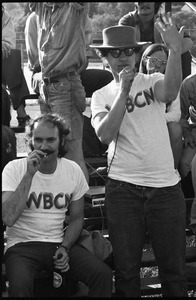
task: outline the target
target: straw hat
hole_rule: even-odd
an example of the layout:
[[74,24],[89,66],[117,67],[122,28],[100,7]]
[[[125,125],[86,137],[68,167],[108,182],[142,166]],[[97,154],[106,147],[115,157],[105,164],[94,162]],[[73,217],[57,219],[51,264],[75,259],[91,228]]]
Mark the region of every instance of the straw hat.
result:
[[146,44],[148,43],[146,42],[136,42],[136,35],[135,28],[130,26],[123,26],[120,25],[116,26],[112,26],[104,29],[102,33],[103,39],[103,44],[91,44],[90,47],[99,49],[100,48],[104,49],[104,48],[108,49],[123,48],[136,48],[141,47]]

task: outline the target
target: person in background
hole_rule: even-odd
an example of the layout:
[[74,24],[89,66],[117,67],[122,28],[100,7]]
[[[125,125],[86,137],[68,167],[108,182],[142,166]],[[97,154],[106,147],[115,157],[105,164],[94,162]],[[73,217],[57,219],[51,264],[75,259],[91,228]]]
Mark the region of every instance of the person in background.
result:
[[[6,273],[9,283],[9,297],[33,297],[34,279],[39,272],[44,269],[52,276],[54,267],[62,272],[67,272],[67,276],[84,283],[89,287],[88,297],[110,297],[112,289],[112,272],[110,268],[88,250],[77,243],[83,228],[84,195],[89,188],[81,168],[73,161],[64,158],[69,128],[64,118],[56,114],[48,114],[38,116],[32,121],[27,129],[29,145],[31,151],[26,158],[13,160],[6,165],[2,174],[2,216],[3,222],[6,227],[7,243],[5,247],[5,259]],[[69,209],[69,221],[64,233],[64,222]],[[62,254],[62,258],[58,258],[58,254]]]
[[85,91],[78,72],[86,63],[86,46],[85,31],[88,21],[89,3],[83,2],[30,2],[30,7],[31,11],[35,11],[38,19],[38,39],[37,43],[38,47],[38,53],[42,79],[39,90],[40,95],[39,98],[40,109],[42,113],[53,112],[58,113],[66,119],[70,128],[70,132],[68,137],[69,143],[69,148],[66,156],[79,164],[83,171],[88,182],[88,171],[84,159],[82,148],[83,122],[83,112],[86,108],[85,95]]
[[[174,158],[174,165],[175,169],[178,169],[179,163],[181,157],[183,144],[182,141],[182,129],[180,123],[179,123],[181,115],[180,103],[179,94],[178,95],[174,102],[173,100],[171,103],[163,104],[163,109],[164,111],[170,137],[170,140]],[[139,72],[146,74],[152,74],[155,72],[159,72],[165,74],[166,67],[168,58],[168,51],[167,47],[163,44],[156,43],[147,47],[142,56],[139,69]]]
[[[82,84],[84,87],[87,98],[91,98],[94,91],[101,88],[110,82],[113,78],[111,72],[104,70],[91,68],[87,69],[89,64],[89,59],[94,55],[88,45],[92,42],[92,26],[90,18],[88,16],[88,21],[85,29],[86,45],[86,56],[87,58],[86,65],[82,65],[81,69],[77,70],[80,75]],[[39,87],[42,79],[41,70],[39,59],[37,42],[38,38],[37,39],[38,33],[38,19],[36,14],[33,11],[28,17],[26,21],[25,32],[25,39],[27,52],[28,62],[29,69],[32,71],[32,87],[35,93],[39,94]]]
[[[151,43],[164,43],[159,32],[154,24],[161,11],[163,2],[135,2],[135,10],[123,16],[119,21],[118,25],[123,25],[135,27],[136,31],[136,41],[145,41]],[[184,32],[184,38],[182,44],[182,57],[181,55],[182,63],[182,73],[183,79],[188,76],[191,72],[191,62],[192,58],[189,50],[192,48],[193,43],[188,34]],[[141,49],[141,56],[145,49],[146,49],[147,45]]]
[[38,47],[38,18],[37,14],[33,11],[29,15],[26,20],[25,29],[24,34],[25,32],[25,42],[27,54],[28,63],[28,67],[29,69],[32,73],[31,82],[31,86],[34,92],[39,96],[40,85],[42,80],[41,68],[39,60]]
[[137,55],[142,42],[136,42],[136,33],[135,28],[128,26],[112,26],[103,30],[103,45],[90,45],[97,50],[104,61],[109,64],[114,80],[106,86],[94,93],[91,100],[92,122],[99,140],[109,145],[108,152],[108,178],[106,184],[105,202],[109,236],[113,249],[115,269],[115,281],[116,295],[120,297],[141,297],[140,270],[143,248],[147,231],[152,242],[152,246],[159,269],[159,274],[161,281],[163,297],[187,297],[187,285],[185,273],[186,225],[186,205],[179,181],[179,175],[174,166],[174,161],[165,116],[163,109],[163,104],[171,102],[176,99],[182,79],[181,56],[183,29],[179,33],[169,13],[161,19],[157,19],[156,26],[162,36],[164,42],[169,50],[169,54],[165,74],[155,73],[148,75],[136,72],[135,64]]
[[192,204],[191,213],[190,225],[193,232],[194,232],[196,238],[196,154],[195,154],[192,160],[191,165],[191,173],[193,186],[194,192],[194,199]]
[[17,110],[17,115],[18,125],[24,127],[26,123],[30,120],[30,116],[26,114],[25,107],[25,101],[24,97],[29,94],[29,90],[21,66],[21,52],[16,49],[16,35],[13,23],[11,18],[9,14],[5,9],[2,4],[2,82],[9,90],[14,110]]
[[182,127],[182,135],[184,140],[183,144],[183,148],[182,155],[180,160],[179,169],[180,174],[182,178],[186,177],[190,171],[191,162],[196,152],[196,74],[191,74],[183,80],[180,90],[180,98],[181,112],[181,116],[180,123]]

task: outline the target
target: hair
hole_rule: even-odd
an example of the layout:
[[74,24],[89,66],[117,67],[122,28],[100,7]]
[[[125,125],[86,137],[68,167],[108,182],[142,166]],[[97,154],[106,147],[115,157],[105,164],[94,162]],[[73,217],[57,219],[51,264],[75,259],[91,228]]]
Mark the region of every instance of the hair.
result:
[[64,157],[67,152],[66,137],[70,132],[69,127],[65,119],[58,114],[54,113],[49,113],[45,114],[42,114],[36,117],[32,120],[31,121],[26,128],[26,133],[27,137],[26,140],[28,143],[31,150],[35,150],[34,149],[32,142],[33,133],[35,126],[35,124],[39,122],[46,123],[51,123],[55,128],[55,125],[58,129],[59,133],[59,148],[58,157]]
[[146,63],[146,58],[147,56],[151,56],[154,53],[160,51],[164,51],[168,59],[168,51],[167,47],[163,44],[159,43],[154,43],[156,44],[152,44],[146,48],[146,49],[143,53],[142,57],[141,58],[139,70],[139,72],[146,74],[147,74]]
[[[155,2],[154,11],[155,16],[157,13],[158,15],[159,10],[161,6],[164,2]],[[135,9],[137,12],[138,8],[138,2],[134,2],[135,6]]]

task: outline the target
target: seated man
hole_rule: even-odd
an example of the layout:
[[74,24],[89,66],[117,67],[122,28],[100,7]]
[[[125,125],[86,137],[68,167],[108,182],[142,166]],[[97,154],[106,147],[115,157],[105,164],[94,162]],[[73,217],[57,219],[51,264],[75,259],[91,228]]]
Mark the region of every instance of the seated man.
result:
[[[18,159],[10,162],[6,165],[2,174],[2,210],[3,222],[6,226],[7,242],[5,249],[5,258],[6,274],[9,281],[9,295],[12,297],[33,297],[34,281],[37,274],[43,269],[47,270],[52,276],[54,267],[62,272],[69,272],[71,277],[86,284],[89,289],[88,297],[111,297],[112,285],[112,272],[110,268],[94,255],[80,245],[76,243],[82,230],[84,221],[83,214],[83,196],[89,188],[87,184],[83,173],[80,167],[74,162],[63,157],[65,153],[65,146],[69,129],[65,120],[57,114],[45,114],[34,119],[30,125],[28,134],[31,151],[27,158]],[[70,221],[64,234],[63,228],[66,214],[69,208]],[[62,257],[58,258],[60,253]]]

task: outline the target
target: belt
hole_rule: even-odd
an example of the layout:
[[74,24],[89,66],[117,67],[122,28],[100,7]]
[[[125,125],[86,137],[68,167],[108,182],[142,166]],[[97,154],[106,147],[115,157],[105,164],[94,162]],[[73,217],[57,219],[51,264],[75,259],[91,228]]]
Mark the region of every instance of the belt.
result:
[[43,80],[46,85],[50,84],[51,83],[56,83],[60,81],[60,79],[67,78],[71,77],[69,76],[73,76],[79,73],[76,71],[71,71],[73,72],[68,72],[63,74],[52,77],[44,77]]

